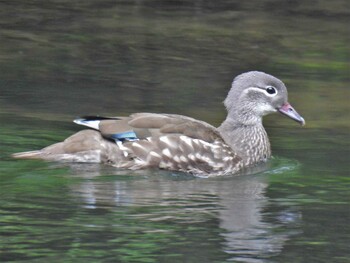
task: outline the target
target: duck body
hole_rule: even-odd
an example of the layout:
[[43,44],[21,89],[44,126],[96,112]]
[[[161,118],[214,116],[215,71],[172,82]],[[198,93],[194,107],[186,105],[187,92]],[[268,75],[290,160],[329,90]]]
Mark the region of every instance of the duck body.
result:
[[57,143],[38,151],[20,153],[15,157],[43,159],[53,161],[102,163],[110,164],[119,168],[134,169],[156,168],[186,172],[198,175],[235,173],[243,167],[243,160],[225,142],[216,128],[207,123],[184,116],[167,114],[143,113],[136,113],[126,117],[113,117],[109,118],[88,116],[76,120],[73,122],[92,128],[87,130],[83,130],[71,136],[62,142]]
[[[15,158],[32,158],[53,161],[106,163],[118,168],[133,169],[157,168],[185,172],[200,176],[208,176],[234,174],[246,167],[265,161],[271,157],[270,143],[266,132],[262,124],[262,117],[272,112],[278,111],[303,124],[304,120],[290,105],[287,101],[287,93],[284,84],[273,76],[260,72],[255,71],[242,74],[235,78],[225,103],[228,113],[226,120],[217,128],[205,122],[181,115],[149,113],[136,113],[126,117],[98,117],[90,116],[77,119],[75,123],[89,127],[91,129],[81,131],[60,142],[39,150],[14,154]],[[273,96],[266,91],[271,86],[277,94]]]

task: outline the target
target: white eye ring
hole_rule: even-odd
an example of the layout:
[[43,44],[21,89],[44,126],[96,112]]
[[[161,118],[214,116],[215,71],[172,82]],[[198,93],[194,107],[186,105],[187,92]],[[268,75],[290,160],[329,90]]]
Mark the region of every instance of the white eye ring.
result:
[[276,88],[272,86],[267,86],[265,89],[267,95],[271,97],[278,95],[276,94],[278,93]]

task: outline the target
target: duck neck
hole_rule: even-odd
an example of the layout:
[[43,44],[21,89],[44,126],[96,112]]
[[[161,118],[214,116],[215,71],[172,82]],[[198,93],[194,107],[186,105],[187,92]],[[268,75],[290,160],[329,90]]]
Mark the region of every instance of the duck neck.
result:
[[262,124],[262,120],[260,117],[260,121],[256,122],[253,124],[244,124],[236,121],[228,117],[221,125],[218,130],[226,143],[242,158],[246,166],[254,164],[259,162],[266,161],[271,155],[270,143],[266,132]]

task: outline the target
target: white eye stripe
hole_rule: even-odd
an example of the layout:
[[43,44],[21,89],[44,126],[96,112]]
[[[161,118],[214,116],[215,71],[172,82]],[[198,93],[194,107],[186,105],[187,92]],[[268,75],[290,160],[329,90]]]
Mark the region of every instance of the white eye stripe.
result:
[[[275,87],[271,86],[267,86],[266,88],[250,87],[245,91],[247,91],[252,90],[260,92],[264,94],[269,97],[273,97],[277,95],[278,92],[277,91]],[[274,89],[275,93],[268,93],[267,89],[268,89],[270,88]]]

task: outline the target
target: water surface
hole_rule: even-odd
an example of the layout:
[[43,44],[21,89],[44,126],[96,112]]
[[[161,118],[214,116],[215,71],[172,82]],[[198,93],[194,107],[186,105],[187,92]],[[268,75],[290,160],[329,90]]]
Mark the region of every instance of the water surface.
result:
[[[0,124],[0,262],[270,262],[350,262],[350,239],[349,114],[349,37],[350,7],[348,1],[292,1],[281,3],[277,1],[179,1],[9,1],[0,3]],[[267,165],[241,175],[212,178],[196,178],[185,174],[154,170],[129,172],[101,165],[61,164],[27,160],[14,160],[9,156],[15,152],[37,149],[61,140],[80,129],[70,121],[77,116],[89,114],[118,115],[141,111],[186,114],[219,125],[226,115],[222,104],[234,75],[248,70],[262,70],[281,78],[289,88],[289,100],[307,121],[303,128],[279,115],[268,116],[264,121],[271,141],[274,157]]]

